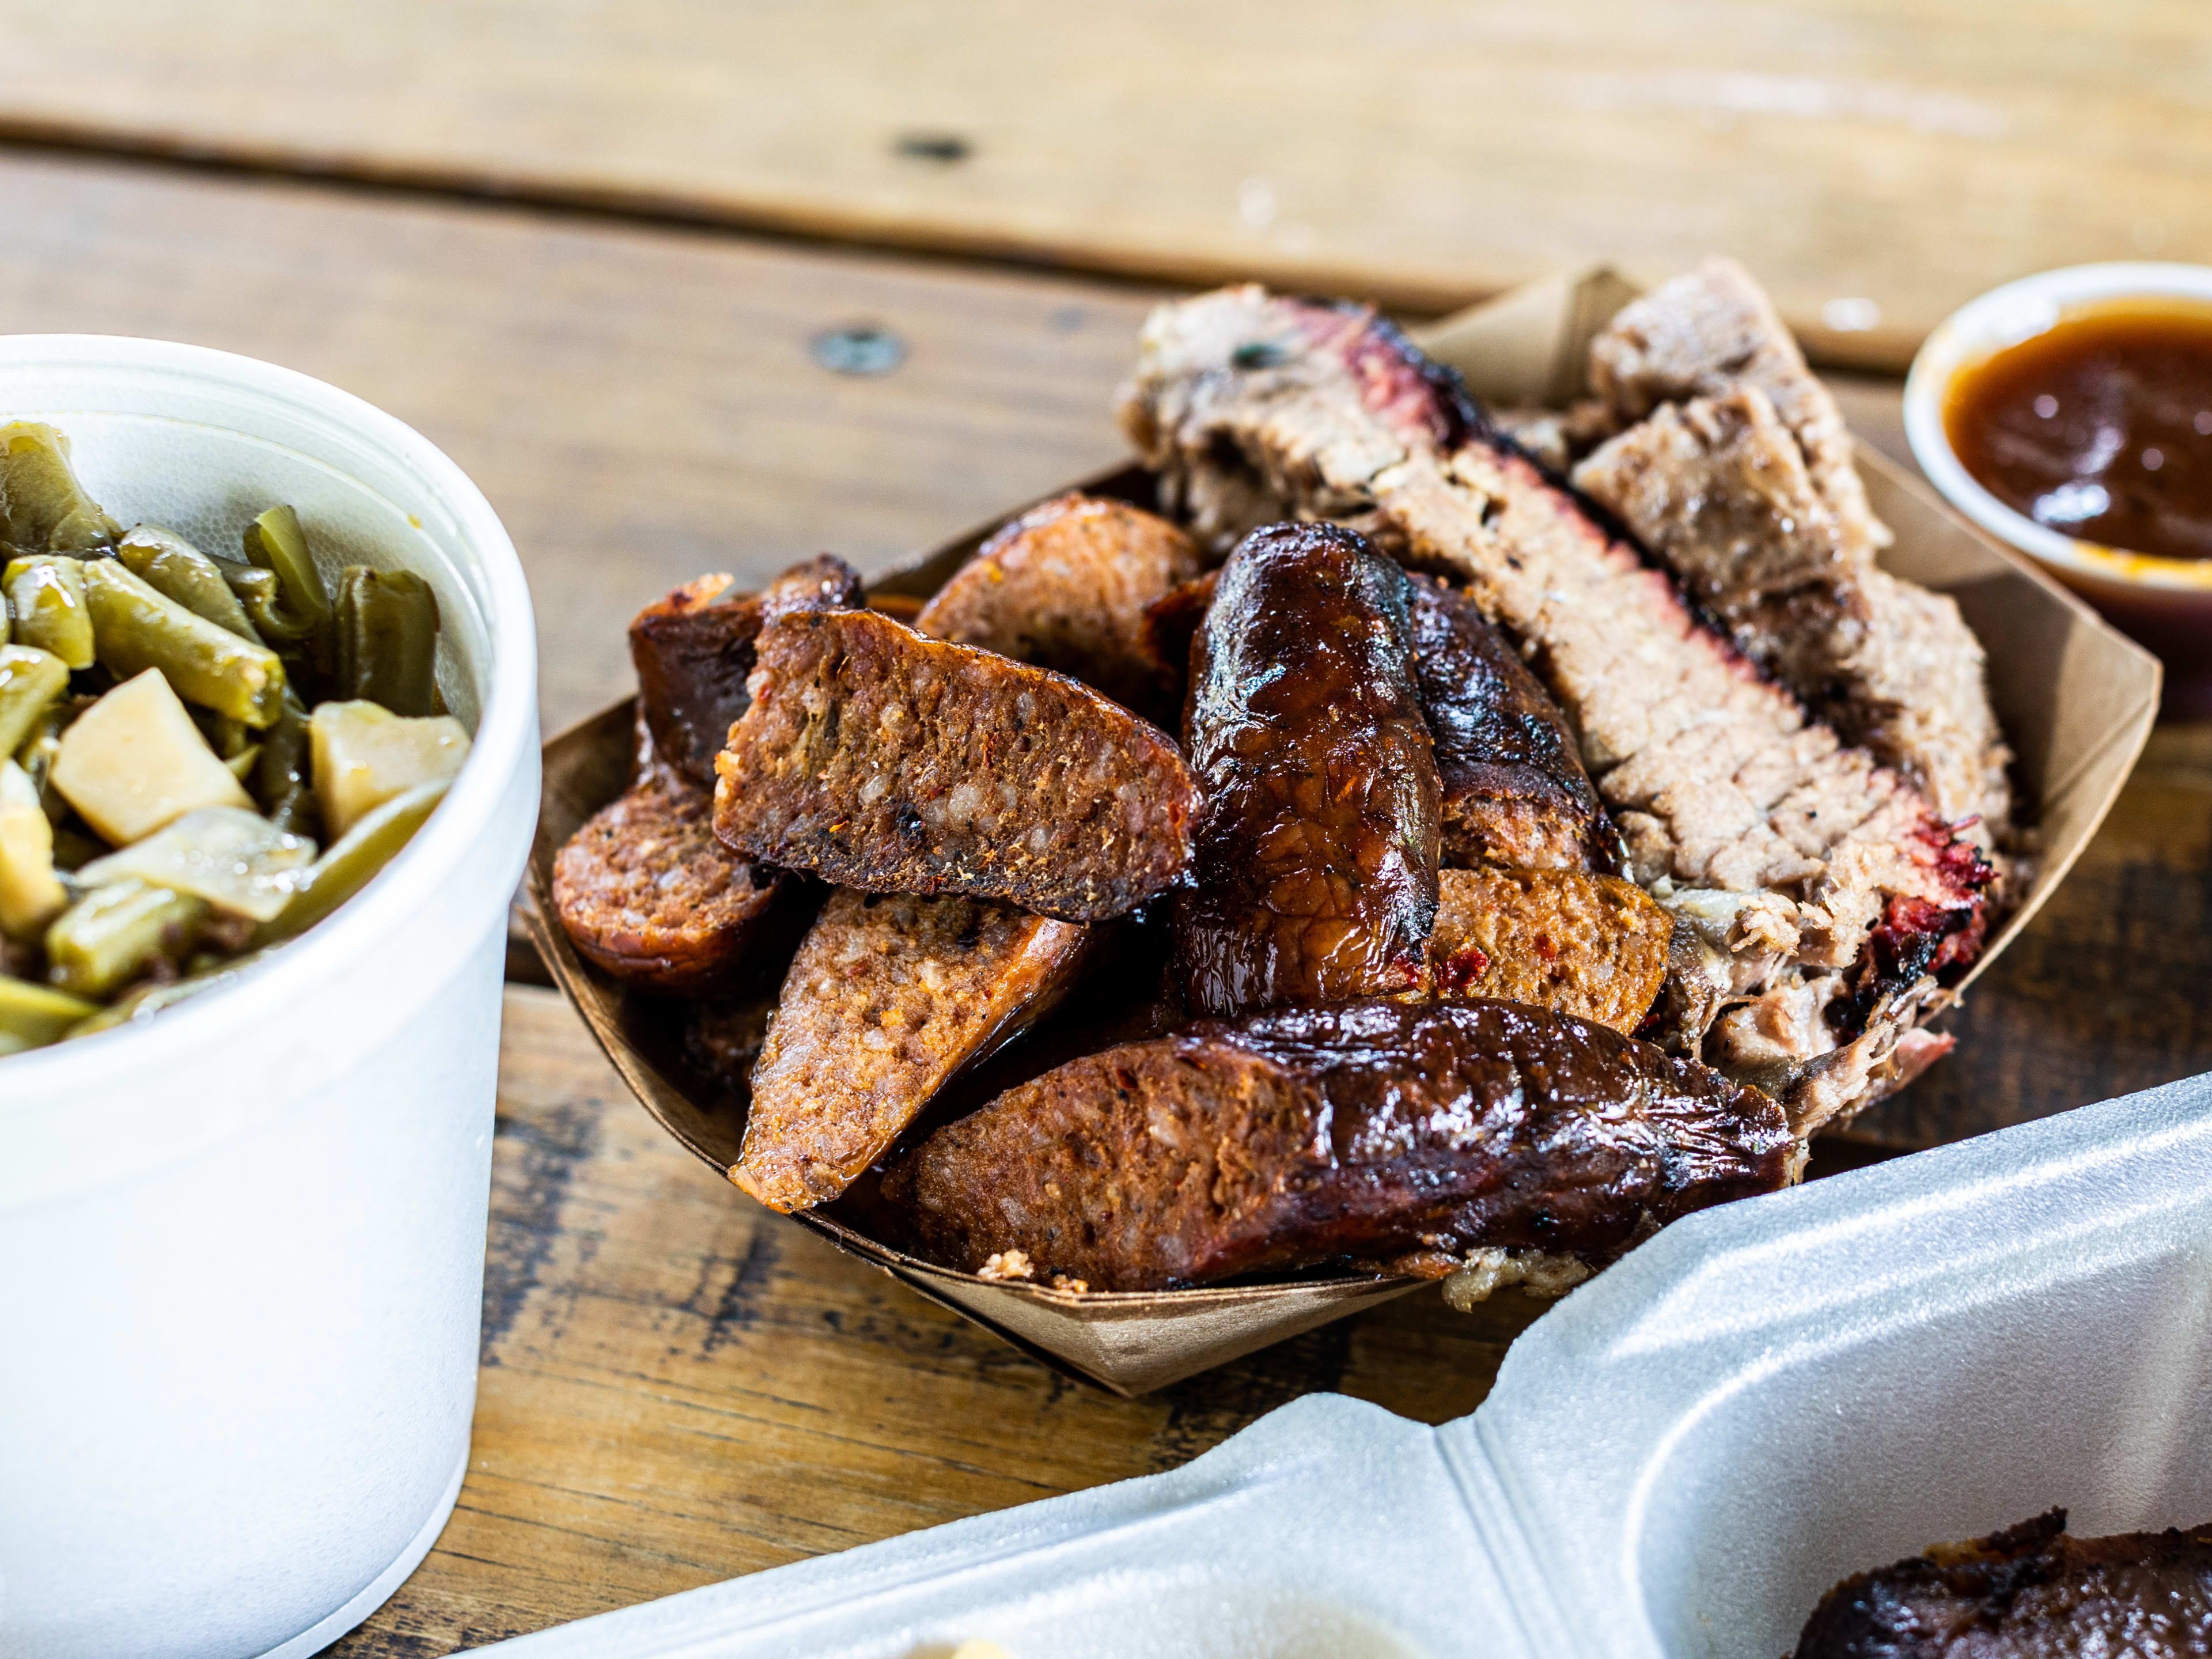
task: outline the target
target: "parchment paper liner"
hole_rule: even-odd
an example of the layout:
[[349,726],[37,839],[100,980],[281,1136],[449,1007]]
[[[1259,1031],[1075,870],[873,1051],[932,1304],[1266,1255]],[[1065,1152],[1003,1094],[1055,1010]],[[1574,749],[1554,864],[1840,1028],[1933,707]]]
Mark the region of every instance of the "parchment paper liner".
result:
[[[1989,652],[1992,700],[2020,758],[2017,776],[2045,841],[2038,874],[2027,898],[1996,933],[1964,983],[1970,986],[2031,919],[2094,836],[2147,740],[2159,706],[2160,665],[2038,569],[1956,517],[1887,458],[1861,443],[1856,457],[1874,509],[1897,533],[1882,562],[1893,572],[1954,596]],[[1170,1292],[1070,1294],[948,1271],[890,1249],[834,1220],[803,1212],[793,1218],[1048,1364],[1127,1396],[1142,1394],[1415,1288],[1418,1279],[1341,1277],[1288,1284]],[[529,872],[532,933],[550,970],[641,1103],[678,1141],[725,1176],[738,1157],[743,1124],[732,1115],[690,1098],[655,1064],[641,1003],[578,957],[557,926],[548,925],[551,860],[570,833],[628,784],[632,710],[628,700],[555,737],[545,747],[544,804]],[[1565,403],[1581,393],[1588,339],[1636,290],[1607,267],[1548,277],[1441,323],[1418,337],[1431,353],[1463,370],[1477,398],[1494,405]],[[872,592],[927,596],[1019,504],[980,530],[880,577]],[[1150,503],[1150,477],[1130,466],[1069,486]]]

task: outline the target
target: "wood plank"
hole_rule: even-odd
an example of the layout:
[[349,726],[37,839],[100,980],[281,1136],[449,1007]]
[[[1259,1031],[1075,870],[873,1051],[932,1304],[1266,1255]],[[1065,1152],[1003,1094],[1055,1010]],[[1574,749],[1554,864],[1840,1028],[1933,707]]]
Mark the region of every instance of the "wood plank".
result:
[[[949,269],[909,259],[832,254],[662,228],[106,162],[0,155],[0,311],[9,329],[146,334],[222,348],[287,364],[358,393],[410,422],[446,449],[483,487],[519,546],[537,600],[544,720],[555,730],[629,689],[622,622],[650,599],[704,569],[733,568],[749,583],[826,547],[872,570],[1120,457],[1109,393],[1129,362],[1146,296],[1095,283]],[[813,336],[858,321],[890,331],[905,346],[901,366],[878,377],[831,373],[809,356]]]
[[1487,1392],[1509,1341],[1541,1308],[1514,1294],[1463,1316],[1426,1291],[1135,1402],[1067,1382],[748,1199],[697,1164],[636,1106],[568,1006],[550,992],[511,988],[507,998],[481,1376],[471,1465],[456,1514],[422,1569],[337,1655],[418,1659],[927,1525],[1176,1465],[1299,1394],[1332,1388],[1431,1423],[1465,1413]]
[[1971,0],[1698,0],[1668,6],[1577,0],[1536,7],[1394,0],[1351,14],[1325,4],[1129,5],[1065,10],[1000,0],[732,9],[704,0],[550,9],[526,0],[399,0],[302,8],[283,0],[88,0],[66,7],[15,6],[0,72],[5,131],[629,208],[890,244],[1030,258],[1188,282],[1246,275],[1438,311],[1569,261],[1611,256],[1648,279],[1718,249],[1747,258],[1817,347],[1832,358],[1898,367],[1933,321],[1983,288],[2039,268],[2104,258],[2212,258],[2212,220],[2199,210],[2212,165],[2212,35],[2194,1]]

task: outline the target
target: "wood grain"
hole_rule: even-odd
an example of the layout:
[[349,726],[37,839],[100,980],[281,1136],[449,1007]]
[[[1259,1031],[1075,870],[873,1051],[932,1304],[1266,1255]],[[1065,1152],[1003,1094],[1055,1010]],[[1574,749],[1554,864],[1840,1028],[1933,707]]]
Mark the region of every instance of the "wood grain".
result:
[[[386,407],[443,447],[483,489],[520,548],[538,606],[544,720],[555,730],[629,689],[622,623],[648,599],[705,569],[734,569],[748,583],[826,547],[872,570],[1121,456],[1109,404],[1149,301],[1129,289],[1024,275],[953,271],[918,260],[827,254],[714,235],[264,180],[197,177],[173,168],[0,155],[0,325],[13,331],[69,331],[158,336],[238,351],[311,373]],[[815,334],[857,321],[891,331],[906,348],[902,364],[877,378],[830,373],[809,356]]]
[[[0,157],[0,312],[9,327],[158,334],[269,356],[356,389],[432,434],[483,483],[517,535],[538,597],[550,720],[594,708],[628,689],[618,625],[641,599],[709,564],[757,574],[823,544],[878,565],[1119,455],[1105,401],[1124,364],[1143,296],[1093,282],[968,272],[524,210],[413,202],[312,185],[205,178],[115,163]],[[510,992],[476,1461],[460,1510],[425,1567],[342,1653],[428,1656],[917,1526],[1180,1462],[1297,1393],[1333,1386],[1432,1422],[1472,1409],[1531,1305],[1514,1300],[1462,1319],[1423,1293],[1133,1403],[1070,1385],[741,1197],[702,1170],[631,1102],[572,1015],[547,993]],[[2091,854],[1960,1015],[1960,1051],[1860,1127],[1868,1141],[1822,1145],[1815,1165],[1830,1168],[2212,1066],[2212,726],[2164,728]],[[812,331],[859,318],[888,324],[908,342],[906,364],[878,380],[831,376],[805,355]],[[1900,453],[1893,381],[1841,384],[1854,424]]]
[[1463,1316],[1429,1290],[1135,1402],[1071,1383],[750,1200],[700,1166],[637,1107],[574,1015],[553,993],[512,988],[507,997],[481,1376],[471,1466],[455,1516],[427,1561],[368,1626],[331,1650],[349,1659],[438,1654],[947,1520],[1175,1466],[1299,1394],[1333,1388],[1432,1423],[1468,1412],[1488,1389],[1510,1340],[1541,1309],[1516,1294]]
[[1351,11],[1322,1],[1046,8],[1006,0],[729,8],[702,0],[554,9],[526,0],[362,0],[302,8],[286,0],[83,0],[66,7],[9,0],[0,85],[5,130],[933,248],[1006,255],[1192,283],[1247,275],[1439,311],[1565,263],[1613,256],[1647,280],[1718,249],[1747,258],[1819,351],[1895,368],[1932,322],[1981,289],[2036,269],[2103,258],[2212,258],[2212,220],[2200,210],[2212,163],[2212,33],[2196,0],[2097,6],[2077,0],[1565,0],[1546,6],[1394,0]]

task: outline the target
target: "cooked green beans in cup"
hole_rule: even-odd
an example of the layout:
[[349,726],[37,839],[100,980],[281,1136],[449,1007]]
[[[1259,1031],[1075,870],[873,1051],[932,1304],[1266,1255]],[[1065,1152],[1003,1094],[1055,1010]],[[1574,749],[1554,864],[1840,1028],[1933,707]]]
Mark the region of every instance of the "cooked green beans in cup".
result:
[[117,1027],[216,986],[326,916],[380,873],[435,808],[469,750],[468,733],[445,708],[434,680],[439,610],[428,585],[413,574],[348,565],[327,585],[295,508],[274,506],[247,526],[237,553],[204,549],[157,525],[125,529],[88,495],[70,465],[66,439],[49,425],[21,422],[0,426],[0,1057]]

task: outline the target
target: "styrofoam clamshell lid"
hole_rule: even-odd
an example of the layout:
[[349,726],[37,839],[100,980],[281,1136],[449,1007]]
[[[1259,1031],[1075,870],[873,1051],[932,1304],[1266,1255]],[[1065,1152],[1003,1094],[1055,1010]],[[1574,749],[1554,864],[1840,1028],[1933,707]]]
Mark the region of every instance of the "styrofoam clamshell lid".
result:
[[1844,1576],[2064,1504],[2082,1534],[2201,1523],[2212,1515],[2212,1074],[1687,1218],[1572,1294],[1516,1343],[1488,1399],[1474,1414],[1434,1431],[1336,1395],[1289,1405],[1184,1468],[791,1565],[498,1645],[522,1659],[722,1659],[804,1653],[824,1659],[909,1659],[985,1637],[1022,1659],[1222,1659],[1466,1654],[1492,1659],[1613,1659],[1787,1654],[1819,1595]]

